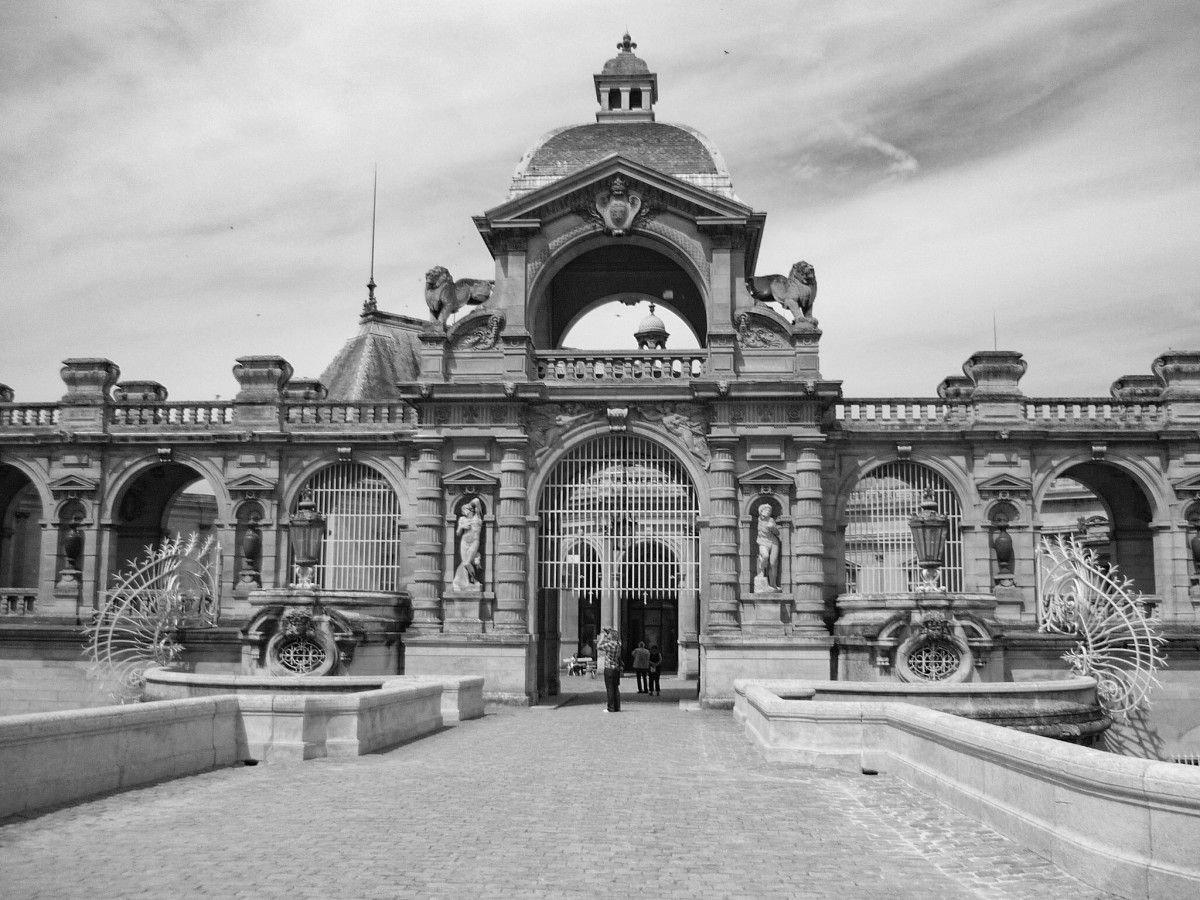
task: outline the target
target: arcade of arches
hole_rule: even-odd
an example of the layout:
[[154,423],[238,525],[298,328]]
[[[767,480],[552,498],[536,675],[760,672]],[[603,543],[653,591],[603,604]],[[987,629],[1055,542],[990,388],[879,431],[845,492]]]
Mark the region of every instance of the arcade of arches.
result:
[[[80,674],[80,628],[93,617],[114,572],[160,538],[190,532],[213,536],[221,556],[220,627],[186,640],[191,663],[217,672],[253,669],[273,632],[256,628],[299,576],[289,548],[290,518],[308,496],[327,524],[313,580],[339,618],[338,671],[483,674],[491,698],[524,704],[566,688],[563,659],[593,652],[598,627],[617,626],[628,650],[640,640],[660,645],[670,672],[711,705],[728,704],[737,677],[1020,680],[1064,674],[1066,640],[1038,633],[1038,540],[1071,533],[1150,597],[1164,629],[1170,666],[1154,706],[1156,739],[1166,755],[1200,736],[1200,576],[1200,351],[1169,351],[1146,363],[1152,374],[1120,375],[1104,398],[1026,397],[1020,383],[1027,365],[1016,350],[963,351],[964,365],[921,398],[850,398],[820,360],[822,303],[839,303],[836,281],[816,288],[820,259],[759,257],[768,215],[739,199],[720,151],[697,129],[657,121],[658,77],[625,45],[580,92],[597,121],[556,130],[532,144],[493,206],[472,218],[482,240],[476,270],[444,277],[433,259],[422,301],[461,307],[425,321],[380,310],[372,286],[346,344],[319,378],[299,378],[281,356],[239,357],[232,400],[175,401],[158,382],[122,381],[118,364],[98,356],[64,361],[62,399],[28,403],[0,384],[0,655],[10,679],[0,685],[0,713],[100,703]],[[926,495],[950,523],[941,579],[958,634],[958,665],[899,653],[914,623],[914,587],[922,577],[908,523]],[[604,328],[593,316],[615,309]]]

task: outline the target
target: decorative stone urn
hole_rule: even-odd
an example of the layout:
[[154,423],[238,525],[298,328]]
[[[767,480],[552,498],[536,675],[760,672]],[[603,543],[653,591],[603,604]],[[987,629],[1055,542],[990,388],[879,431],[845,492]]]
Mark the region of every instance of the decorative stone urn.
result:
[[1020,352],[992,350],[994,351],[977,351],[963,365],[964,373],[973,385],[972,399],[978,400],[990,398],[1007,399],[1021,396],[1019,381],[1028,368]]
[[283,395],[287,401],[292,403],[324,400],[328,395],[328,389],[316,378],[302,377],[298,378],[291,378],[283,388]]
[[1161,396],[1163,400],[1185,399],[1190,400],[1200,400],[1200,351],[1168,351],[1157,358],[1152,365],[1152,369],[1162,384]]
[[165,402],[168,397],[168,391],[161,383],[154,381],[124,381],[117,384],[113,395],[115,401],[122,402]]
[[64,361],[60,374],[67,387],[67,392],[62,398],[63,405],[88,405],[103,404],[109,400],[113,388],[120,376],[120,368],[113,362],[105,358],[71,358]]
[[947,400],[968,400],[974,391],[974,384],[971,379],[964,375],[952,375],[945,378],[937,387],[937,393],[939,398]]
[[1113,382],[1110,388],[1110,394],[1114,399],[1129,402],[1158,400],[1161,396],[1163,384],[1157,375],[1125,375]]
[[281,356],[247,356],[238,358],[232,371],[240,386],[239,392],[234,399],[239,402],[262,403],[273,403],[278,401],[285,386],[292,377],[293,367]]

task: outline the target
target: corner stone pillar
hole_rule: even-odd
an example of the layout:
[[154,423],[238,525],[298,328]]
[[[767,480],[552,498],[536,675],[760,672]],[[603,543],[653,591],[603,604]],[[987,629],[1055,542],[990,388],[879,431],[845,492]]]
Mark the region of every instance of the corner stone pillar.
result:
[[708,548],[710,559],[709,581],[710,585],[706,630],[710,632],[729,632],[738,630],[737,594],[738,590],[738,516],[734,453],[737,440],[733,438],[710,438],[711,461],[709,471],[712,507],[709,525],[710,537]]
[[443,494],[441,482],[442,466],[442,440],[430,437],[417,443],[419,454],[416,467],[418,481],[416,493],[417,503],[415,559],[412,590],[413,612],[414,618],[409,630],[416,634],[441,633],[440,591],[443,580],[442,570],[444,518],[442,510]]
[[497,601],[494,622],[497,633],[528,633],[526,588],[527,584],[528,527],[526,519],[527,439],[500,439],[502,449],[501,472],[497,521],[497,566],[496,579]]
[[792,576],[794,600],[792,622],[795,633],[827,637],[828,631],[823,623],[824,599],[822,493],[820,479],[821,464],[817,453],[811,450],[801,450],[795,474],[796,497],[793,520],[792,551],[793,555]]

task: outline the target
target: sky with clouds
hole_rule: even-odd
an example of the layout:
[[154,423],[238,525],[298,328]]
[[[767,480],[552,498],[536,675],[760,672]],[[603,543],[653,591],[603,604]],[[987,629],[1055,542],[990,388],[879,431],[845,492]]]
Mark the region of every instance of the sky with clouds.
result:
[[975,350],[998,347],[1024,352],[1028,396],[1101,396],[1118,376],[1145,372],[1164,349],[1200,349],[1200,5],[1189,0],[1120,2],[929,0],[874,2],[379,2],[75,2],[10,0],[0,7],[0,378],[23,400],[54,400],[63,393],[58,364],[66,357],[103,356],[118,362],[124,379],[160,380],[177,400],[232,396],[236,356],[282,354],[300,375],[317,376],[356,327],[369,269],[372,173],[379,175],[375,276],[381,308],[424,318],[423,273],[437,263],[462,276],[492,278],[493,264],[470,218],[503,202],[515,164],[539,135],[561,125],[594,121],[593,79],[627,27],[659,81],[658,119],[696,126],[721,148],[741,200],[769,214],[757,272],[785,272],[802,257],[818,270],[822,374],[843,381],[846,396],[927,396]]

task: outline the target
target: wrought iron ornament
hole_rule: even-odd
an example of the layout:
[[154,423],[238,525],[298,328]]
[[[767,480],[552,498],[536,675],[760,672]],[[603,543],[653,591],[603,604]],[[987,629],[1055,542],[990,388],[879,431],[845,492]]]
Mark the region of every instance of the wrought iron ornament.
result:
[[92,662],[90,672],[119,703],[136,702],[141,696],[146,669],[175,662],[184,648],[178,641],[180,630],[187,627],[214,627],[219,621],[220,548],[211,536],[201,541],[194,535],[165,540],[157,547],[147,546],[145,558],[117,576],[89,628],[84,652]]
[[1124,722],[1137,710],[1150,708],[1149,695],[1159,684],[1156,672],[1167,665],[1161,650],[1164,641],[1158,623],[1147,616],[1141,593],[1133,594],[1133,582],[1111,566],[1101,565],[1094,552],[1083,547],[1074,536],[1042,539],[1039,549],[1041,569],[1039,611],[1040,631],[1078,636],[1078,645],[1063,657],[1076,673],[1096,678],[1099,703],[1109,716]]

